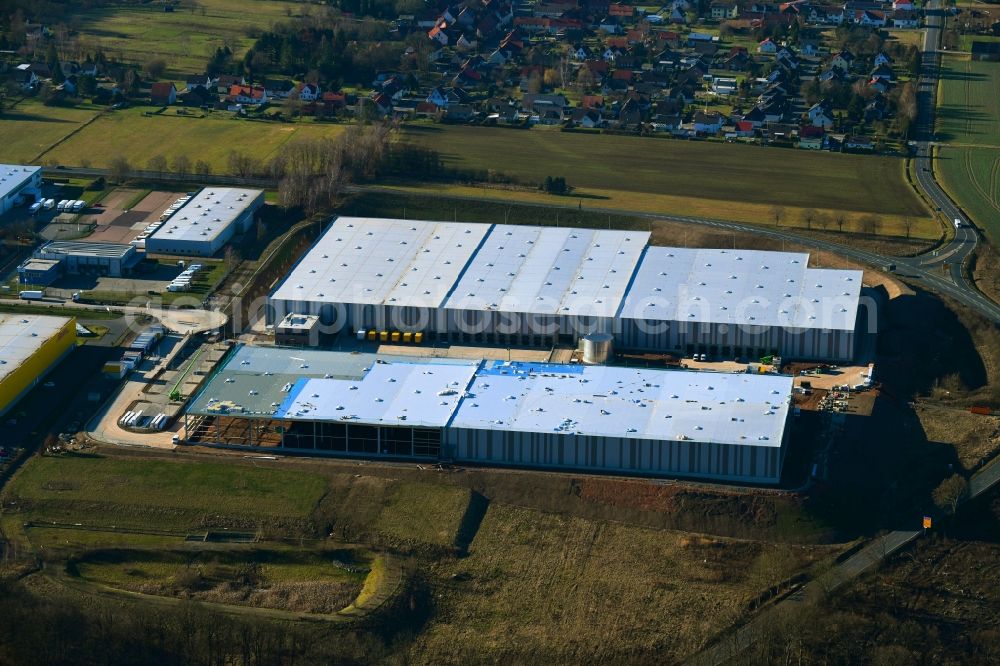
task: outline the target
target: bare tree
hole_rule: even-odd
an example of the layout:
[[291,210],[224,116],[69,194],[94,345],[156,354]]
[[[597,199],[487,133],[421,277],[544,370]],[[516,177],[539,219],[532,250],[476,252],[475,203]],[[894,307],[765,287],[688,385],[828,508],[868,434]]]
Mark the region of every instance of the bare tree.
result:
[[843,232],[844,227],[846,222],[846,217],[845,213],[841,212],[837,212],[834,217],[834,221],[838,228],[838,231]]
[[909,217],[904,217],[902,220],[902,225],[904,229],[905,235],[907,239],[910,239],[913,226],[914,226],[914,220]]
[[874,215],[865,215],[860,218],[859,222],[862,232],[871,235],[877,234],[881,224],[880,218]]
[[124,156],[119,155],[112,158],[109,163],[109,177],[116,183],[121,183],[127,179],[131,173],[132,167]]
[[772,217],[776,226],[780,226],[780,224],[785,215],[785,211],[783,207],[779,206],[774,206],[771,210]]
[[932,493],[932,497],[935,505],[951,514],[954,514],[959,504],[965,497],[968,491],[968,483],[966,479],[960,475],[956,473],[942,481]]
[[172,161],[172,171],[181,175],[187,175],[191,169],[191,161],[185,154],[178,154]]
[[815,209],[806,209],[801,212],[801,217],[807,228],[807,229],[811,229],[813,223],[816,219],[818,214]]
[[147,163],[147,168],[151,171],[156,172],[161,176],[168,170],[168,163],[166,157],[161,154],[157,154],[150,158]]
[[206,161],[202,160],[198,160],[195,165],[195,173],[200,176],[206,176],[211,174],[211,167]]
[[246,178],[251,176],[258,172],[260,165],[259,160],[251,155],[246,153],[235,151],[230,151],[227,160],[228,169],[231,174]]
[[829,226],[830,222],[830,217],[826,213],[818,212],[815,217],[815,222],[821,229],[825,229]]

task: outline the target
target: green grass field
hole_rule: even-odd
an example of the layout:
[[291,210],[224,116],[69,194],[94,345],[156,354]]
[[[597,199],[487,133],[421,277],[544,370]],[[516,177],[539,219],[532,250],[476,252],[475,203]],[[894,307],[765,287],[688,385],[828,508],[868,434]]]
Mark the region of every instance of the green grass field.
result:
[[273,23],[288,20],[288,13],[299,16],[304,4],[277,0],[199,0],[187,8],[179,8],[171,13],[165,12],[159,3],[83,10],[78,15],[82,43],[102,48],[108,55],[129,62],[143,64],[154,58],[162,58],[167,62],[170,73],[180,77],[203,72],[210,56],[221,46],[228,44],[238,60],[253,43],[249,30],[268,29]]
[[1000,244],[1000,106],[997,102],[997,92],[1000,88],[1000,64],[996,63],[966,60],[959,56],[944,57],[942,79],[938,96],[938,115],[937,132],[940,140],[948,143],[938,151],[939,160],[936,166],[940,178],[950,193],[971,216],[977,225],[984,229],[993,244]]
[[[185,155],[193,162],[202,160],[210,164],[214,173],[226,172],[228,155],[233,151],[250,154],[265,162],[274,156],[282,145],[291,140],[336,136],[341,130],[340,126],[305,122],[287,124],[233,119],[227,114],[198,118],[167,113],[143,117],[144,108],[133,108],[106,114],[43,156],[43,160],[69,165],[80,165],[86,160],[96,167],[107,166],[113,157],[124,155],[135,169],[144,169],[150,157],[160,154],[171,160],[178,155]],[[4,123],[0,128],[0,138],[20,130]]]
[[96,116],[99,111],[98,107],[86,105],[71,108],[46,106],[34,99],[23,99],[11,108],[5,108],[0,118],[0,143],[5,161],[15,163],[40,163],[42,155],[56,143],[81,127]]
[[[436,148],[449,166],[467,169],[492,170],[536,183],[548,176],[564,176],[572,187],[631,192],[637,200],[649,194],[670,195],[686,198],[795,207],[809,207],[885,214],[925,216],[925,209],[905,181],[901,159],[839,154],[706,142],[568,133],[541,129],[523,131],[461,126],[407,126],[403,139]],[[586,202],[599,207],[600,200]]]
[[167,529],[191,529],[205,523],[221,522],[250,527],[264,523],[298,523],[306,520],[324,493],[326,485],[323,476],[272,469],[262,469],[222,463],[190,463],[89,456],[37,457],[7,486],[5,497],[16,501],[29,512],[25,519],[84,522],[88,525],[147,527]]

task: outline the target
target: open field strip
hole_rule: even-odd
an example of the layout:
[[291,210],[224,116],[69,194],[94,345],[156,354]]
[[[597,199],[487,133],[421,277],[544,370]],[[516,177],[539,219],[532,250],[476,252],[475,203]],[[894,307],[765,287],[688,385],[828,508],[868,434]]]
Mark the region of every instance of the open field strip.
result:
[[[483,199],[500,203],[511,202],[570,207],[563,218],[570,224],[576,211],[592,212],[597,208],[618,211],[624,214],[634,212],[718,219],[774,227],[774,206],[662,194],[629,192],[594,188],[580,188],[574,191],[574,196],[557,196],[528,190],[456,185],[427,184],[419,186],[393,185],[382,189],[398,191],[402,194]],[[816,208],[781,206],[780,227],[837,231],[836,217],[842,214],[844,218],[843,232],[862,232],[865,228],[864,219],[873,214]],[[910,236],[914,239],[937,240],[941,234],[941,226],[928,216],[877,215],[878,221],[877,234],[905,237],[907,220],[911,223]],[[450,220],[455,201],[442,203],[446,209]],[[810,226],[804,217],[810,212],[816,215]],[[462,207],[459,202],[457,209],[461,218]]]
[[938,94],[937,131],[938,139],[946,144],[939,149],[936,168],[943,184],[950,194],[985,232],[993,244],[1000,243],[1000,143],[1000,109],[995,96],[1000,88],[1000,64],[971,60],[961,56],[947,56],[943,59],[941,83]]
[[278,0],[199,0],[188,7],[179,6],[174,12],[165,12],[161,4],[106,7],[83,10],[78,14],[81,44],[88,50],[103,49],[107,54],[128,62],[143,64],[156,57],[165,60],[171,73],[180,76],[202,72],[211,56],[217,48],[227,45],[234,51],[234,59],[239,60],[254,41],[253,32],[298,15],[309,5]]
[[928,212],[904,179],[904,162],[898,158],[842,154],[711,142],[573,133],[541,130],[515,130],[443,125],[407,125],[400,139],[439,150],[446,166],[483,172],[490,170],[537,185],[548,176],[563,176],[572,187],[667,195],[773,206],[808,207],[903,216],[926,216]]
[[41,155],[55,144],[93,119],[100,111],[100,107],[89,105],[83,105],[75,107],[48,107],[33,99],[23,99],[11,108],[5,108],[0,119],[0,160],[9,163],[37,163]]
[[170,160],[179,155],[186,155],[193,163],[201,159],[210,165],[213,173],[226,173],[229,153],[235,151],[251,155],[265,162],[276,154],[282,145],[291,140],[305,140],[336,136],[343,130],[342,126],[304,122],[289,124],[242,120],[225,117],[187,117],[165,113],[161,115],[143,116],[141,109],[130,109],[105,115],[43,156],[44,161],[77,166],[87,159],[94,167],[106,167],[117,155],[125,156],[134,168],[142,168],[151,156],[161,154]]

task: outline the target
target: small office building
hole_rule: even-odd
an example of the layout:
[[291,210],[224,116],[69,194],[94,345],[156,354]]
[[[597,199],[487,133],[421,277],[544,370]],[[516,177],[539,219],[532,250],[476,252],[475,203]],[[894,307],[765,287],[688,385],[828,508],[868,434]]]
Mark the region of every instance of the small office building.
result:
[[[113,243],[100,243],[81,241],[52,241],[42,246],[34,253],[33,257],[22,264],[18,271],[22,278],[22,283],[41,284],[50,284],[41,282],[25,282],[25,279],[42,277],[53,280],[62,275],[88,275],[118,277],[127,276],[143,258],[132,245]],[[49,264],[34,263],[36,260],[45,260],[59,264],[54,267]]]

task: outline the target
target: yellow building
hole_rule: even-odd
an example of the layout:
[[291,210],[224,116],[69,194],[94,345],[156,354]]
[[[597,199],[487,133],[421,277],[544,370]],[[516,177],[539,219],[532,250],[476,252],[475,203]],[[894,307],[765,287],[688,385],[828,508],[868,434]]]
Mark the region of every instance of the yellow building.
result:
[[23,395],[38,383],[76,345],[76,324],[74,318],[27,314],[0,314],[0,416],[9,411]]

